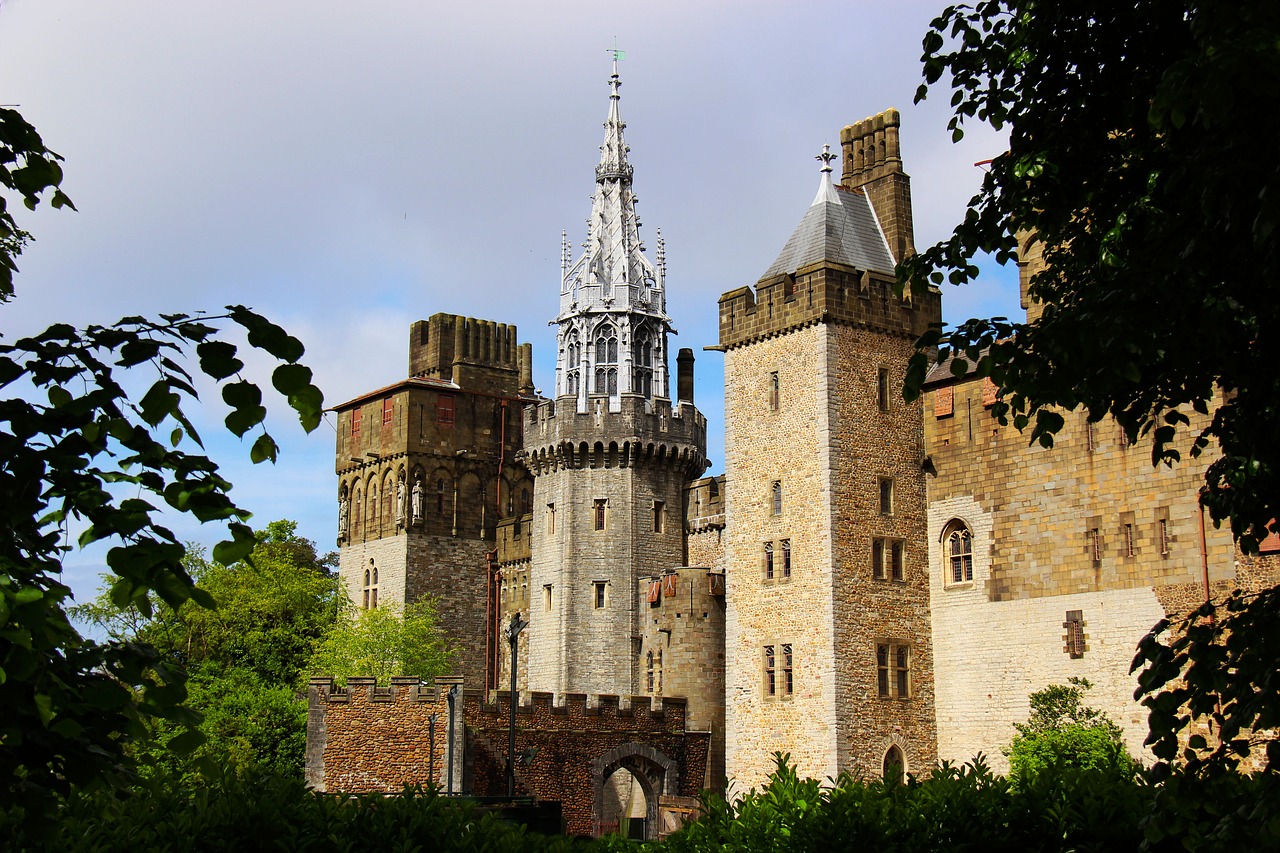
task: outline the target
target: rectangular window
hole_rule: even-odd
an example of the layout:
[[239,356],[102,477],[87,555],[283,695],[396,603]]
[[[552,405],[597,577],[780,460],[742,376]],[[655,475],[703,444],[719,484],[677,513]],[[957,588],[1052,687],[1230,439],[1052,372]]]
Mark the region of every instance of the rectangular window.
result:
[[665,503],[662,501],[654,501],[653,506],[653,529],[655,533],[663,533],[665,525]]
[[451,395],[438,395],[436,402],[436,422],[442,426],[453,426],[455,423],[455,398]]
[[1063,626],[1066,630],[1065,638],[1065,650],[1071,659],[1083,658],[1085,650],[1084,622],[1081,610],[1066,611],[1066,616]]
[[772,514],[776,516],[782,514],[782,485],[780,480],[774,480],[771,485]]
[[889,369],[882,367],[878,369],[877,382],[877,398],[879,411],[888,412],[890,408]]
[[392,425],[394,418],[394,398],[387,398],[383,400],[382,409],[383,416],[382,421],[384,427]]
[[764,667],[764,680],[765,696],[770,697],[775,696],[777,691],[777,672],[776,665],[775,646],[771,645],[767,645],[763,647]]
[[904,568],[904,543],[901,541],[893,541],[890,547],[890,570],[891,579],[895,581],[904,581],[905,577]]
[[605,530],[607,517],[607,499],[596,499],[594,502],[594,526],[596,530]]
[[1089,453],[1093,453],[1096,448],[1094,426],[1092,422],[1086,422],[1085,428],[1086,434],[1086,448]]
[[784,644],[781,646],[782,652],[782,673],[781,688],[783,695],[788,696],[792,695],[794,690],[793,661],[792,644]]
[[361,436],[363,408],[357,408],[352,410],[351,417],[351,439],[357,439]]
[[889,644],[878,644],[876,648],[877,670],[877,690],[880,697],[886,698],[890,697],[889,660]]
[[552,609],[552,584],[547,584],[543,586],[543,595],[544,611],[549,613]]
[[765,543],[763,547],[763,562],[764,578],[771,581],[774,577],[774,552],[772,543]]
[[550,535],[554,535],[556,531],[556,509],[554,503],[547,503],[547,533]]
[[1088,539],[1089,537],[1089,548],[1092,561],[1096,564],[1101,562],[1102,556],[1102,545],[1099,528],[1094,527],[1089,530]]
[[772,371],[769,377],[769,405],[771,410],[778,410],[780,407],[780,381],[778,371]]
[[607,605],[607,582],[601,581],[597,581],[593,583],[594,591],[594,605],[595,609],[604,609]]
[[894,482],[892,478],[886,477],[882,477],[878,479],[879,493],[879,512],[883,515],[890,515],[893,511],[893,490]]
[[1168,520],[1161,517],[1158,521],[1158,535],[1161,555],[1168,555],[1170,552],[1170,543],[1168,529]]
[[877,687],[878,695],[883,698],[907,699],[911,696],[910,673],[910,650],[907,644],[891,642],[876,644]]
[[879,580],[885,580],[884,540],[880,538],[874,538],[872,541],[872,549],[871,553],[873,578]]
[[1132,522],[1124,524],[1125,550],[1127,557],[1133,557],[1135,553],[1134,531]]
[[894,669],[895,685],[897,699],[910,697],[909,676],[909,648],[904,645],[895,647]]
[[1117,425],[1119,429],[1119,446],[1123,449],[1127,449],[1130,445],[1129,437],[1125,429]]
[[785,539],[781,541],[782,559],[782,568],[781,573],[783,578],[790,578],[791,574],[791,544],[789,539]]

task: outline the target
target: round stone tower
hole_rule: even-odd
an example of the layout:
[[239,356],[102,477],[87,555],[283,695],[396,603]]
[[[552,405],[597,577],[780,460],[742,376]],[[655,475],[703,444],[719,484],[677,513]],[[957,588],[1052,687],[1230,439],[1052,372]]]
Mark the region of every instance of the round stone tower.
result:
[[664,251],[660,235],[655,264],[647,258],[641,239],[619,106],[619,79],[615,61],[609,106],[587,238],[580,256],[573,258],[563,238],[555,399],[525,410],[524,455],[534,479],[534,533],[529,582],[529,689],[623,695],[643,692],[638,664],[641,610],[637,592],[639,580],[685,564],[685,485],[705,471],[706,421],[692,403],[692,353],[678,388],[690,399],[670,399],[667,338],[674,331],[665,312]]

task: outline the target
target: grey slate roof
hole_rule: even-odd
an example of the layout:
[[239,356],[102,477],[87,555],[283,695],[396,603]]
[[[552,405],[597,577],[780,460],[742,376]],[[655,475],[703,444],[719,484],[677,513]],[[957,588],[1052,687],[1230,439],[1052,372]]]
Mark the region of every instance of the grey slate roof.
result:
[[895,265],[876,217],[866,196],[862,193],[834,186],[824,177],[818,195],[779,255],[762,278],[791,273],[809,264],[824,260],[834,261],[863,270],[872,270],[892,274]]

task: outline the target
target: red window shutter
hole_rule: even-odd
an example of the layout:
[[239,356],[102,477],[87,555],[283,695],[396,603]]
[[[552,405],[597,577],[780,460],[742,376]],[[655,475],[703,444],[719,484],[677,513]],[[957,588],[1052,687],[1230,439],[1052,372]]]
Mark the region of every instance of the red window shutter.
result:
[[650,582],[648,588],[647,599],[650,604],[657,604],[660,600],[660,582],[656,580]]
[[725,577],[722,573],[709,574],[709,594],[713,596],[725,596]]
[[954,387],[950,385],[936,389],[934,400],[934,411],[935,417],[940,418],[953,415],[954,411]]
[[988,407],[992,405],[997,401],[998,389],[992,380],[988,377],[983,380],[983,403],[984,407]]
[[663,581],[663,595],[667,597],[674,597],[677,592],[678,575],[673,574],[664,576]]

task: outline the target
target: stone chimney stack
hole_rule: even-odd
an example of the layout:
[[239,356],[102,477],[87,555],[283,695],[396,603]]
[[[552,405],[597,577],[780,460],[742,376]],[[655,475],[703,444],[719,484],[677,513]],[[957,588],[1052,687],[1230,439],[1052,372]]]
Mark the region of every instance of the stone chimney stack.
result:
[[678,353],[677,360],[677,402],[693,404],[694,400],[694,365],[695,359],[691,348],[681,348]]
[[911,206],[910,177],[903,171],[899,139],[900,115],[896,109],[890,109],[842,129],[840,136],[842,149],[842,184],[850,189],[862,189],[868,197],[884,232],[895,262],[915,252]]

